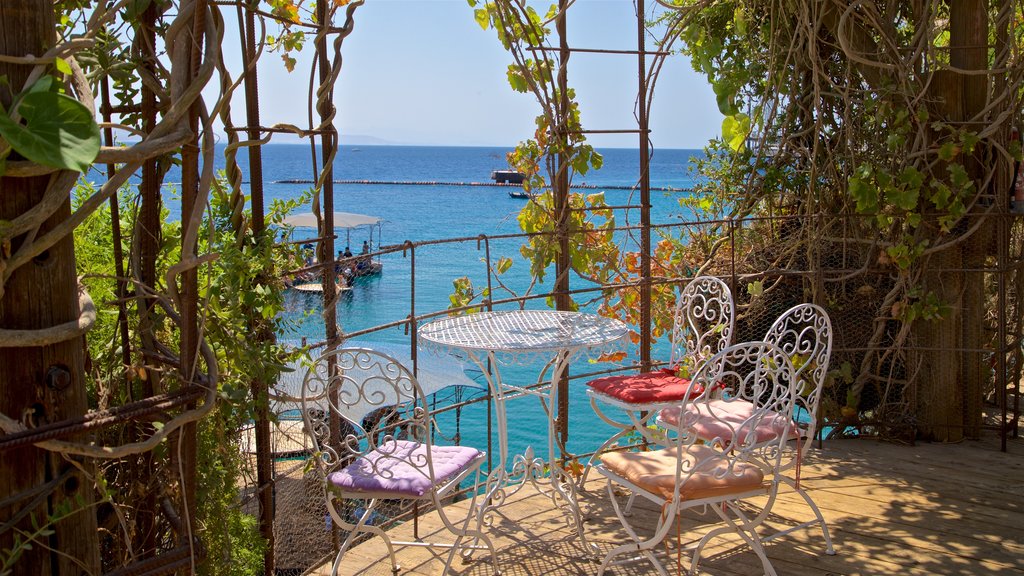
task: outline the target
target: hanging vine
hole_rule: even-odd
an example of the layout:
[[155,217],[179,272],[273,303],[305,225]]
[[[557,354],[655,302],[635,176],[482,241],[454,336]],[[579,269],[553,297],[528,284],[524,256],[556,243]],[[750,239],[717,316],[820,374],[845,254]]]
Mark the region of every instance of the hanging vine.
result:
[[[169,563],[185,558],[194,566],[207,554],[238,554],[206,563],[202,571],[249,573],[261,564],[259,536],[250,527],[230,524],[242,518],[237,490],[244,466],[238,447],[240,430],[262,398],[252,397],[248,385],[256,376],[274,381],[290,357],[281,345],[246,341],[248,331],[274,332],[280,329],[283,285],[280,274],[296,257],[293,246],[274,244],[274,234],[254,236],[235,155],[240,148],[266,143],[273,134],[285,132],[307,137],[330,130],[333,114],[314,122],[311,111],[330,108],[331,90],[341,70],[341,40],[353,30],[353,13],[362,1],[335,0],[319,19],[303,1],[235,2],[148,0],[65,0],[56,3],[58,45],[40,56],[0,56],[1,61],[33,68],[24,86],[11,86],[11,105],[0,113],[0,173],[7,178],[52,175],[42,201],[11,220],[0,220],[0,299],[12,274],[73,233],[90,248],[79,252],[83,281],[77,321],[40,330],[0,330],[0,347],[39,346],[80,337],[99,324],[90,337],[89,401],[94,410],[75,423],[51,422],[45,435],[24,414],[0,414],[0,441],[28,443],[66,458],[98,459],[99,473],[88,472],[89,487],[96,493],[105,571],[163,553]],[[230,106],[235,89],[254,69],[265,48],[282,51],[289,71],[308,31],[333,40],[328,73],[310,85],[310,125],[258,127],[264,138],[242,141],[234,127]],[[145,165],[143,180],[160,191],[164,176],[190,145],[198,148],[195,200],[177,223],[158,211],[159,229],[149,228],[139,214],[140,194],[128,180]],[[255,16],[263,32],[249,66],[234,79],[222,56],[226,9]],[[65,521],[67,510],[42,518],[28,508],[37,532],[4,523],[0,566],[10,569],[27,550],[46,548],[52,525]],[[333,156],[313,166],[318,185],[299,201],[273,205],[265,217],[279,228],[285,213],[308,201],[320,215],[320,191]],[[226,131],[226,181],[219,183],[214,172],[214,134]],[[128,340],[121,339],[104,307],[127,309]],[[78,179],[95,165],[108,165],[108,177],[96,187]],[[125,251],[124,276],[113,273],[107,251],[116,244]],[[198,327],[196,350],[183,350],[184,325],[195,321]],[[186,500],[187,485],[197,480],[185,468],[198,464],[198,503]],[[121,209],[115,229],[132,231],[128,237],[112,236],[111,197]],[[180,448],[193,433],[200,437],[197,458]],[[43,224],[54,219],[74,192],[73,210],[53,226]],[[190,273],[199,278],[198,296],[188,295],[184,277]],[[342,27],[330,24],[339,9],[346,11]],[[146,255],[141,246],[156,239],[157,253]],[[158,272],[149,282],[141,272],[148,265]],[[112,130],[115,139],[102,144],[101,130]],[[71,430],[90,430],[88,437],[71,439]],[[97,103],[109,85],[111,105]],[[115,121],[96,123],[94,117],[113,114]],[[211,83],[218,88],[208,100],[202,95]],[[266,33],[267,23],[281,31],[273,37]],[[182,365],[195,352],[199,353],[194,365]],[[197,133],[190,128],[189,116],[197,119]],[[129,350],[130,364],[122,360],[121,350]],[[198,318],[185,311],[198,304]],[[88,292],[104,295],[96,303]],[[126,286],[123,297],[115,286]]]

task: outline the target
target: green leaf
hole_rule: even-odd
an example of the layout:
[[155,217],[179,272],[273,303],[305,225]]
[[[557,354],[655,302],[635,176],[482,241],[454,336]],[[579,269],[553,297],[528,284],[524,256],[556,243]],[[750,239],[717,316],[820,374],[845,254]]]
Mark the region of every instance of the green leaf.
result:
[[952,160],[956,156],[959,151],[957,146],[951,142],[946,142],[939,148],[938,153],[939,158],[947,162]]
[[733,19],[736,30],[739,35],[745,35],[747,32],[747,24],[743,7],[739,4],[734,11]]
[[741,113],[731,116],[727,116],[722,123],[722,133],[723,139],[730,147],[733,151],[738,152],[744,149],[746,139],[750,130],[750,118],[745,114]]
[[508,82],[513,89],[518,92],[523,93],[527,92],[528,86],[526,79],[514,65],[509,65],[507,73]]
[[973,152],[980,139],[975,133],[969,132],[963,132],[961,135],[961,140],[963,147],[964,152],[969,154]]
[[60,93],[60,85],[53,76],[45,75],[38,80],[28,89],[27,93],[42,92],[47,92]]
[[64,59],[60,57],[56,57],[54,62],[56,70],[61,73],[67,75],[72,75],[72,70],[68,62]]
[[22,156],[37,163],[53,167],[81,172],[86,172],[98,154],[101,142],[99,129],[92,115],[84,105],[68,96],[51,92],[30,92],[21,99],[18,111],[24,120],[24,124],[15,123],[6,113],[0,113],[0,135]]
[[137,20],[150,4],[152,0],[134,0],[127,3],[124,17],[126,21]]
[[854,176],[849,179],[849,191],[850,195],[856,202],[857,211],[861,213],[869,213],[877,211],[878,201],[878,197],[877,190],[859,177]]
[[475,19],[478,24],[483,30],[488,30],[490,23],[490,21],[488,13],[486,9],[474,9],[474,15]]

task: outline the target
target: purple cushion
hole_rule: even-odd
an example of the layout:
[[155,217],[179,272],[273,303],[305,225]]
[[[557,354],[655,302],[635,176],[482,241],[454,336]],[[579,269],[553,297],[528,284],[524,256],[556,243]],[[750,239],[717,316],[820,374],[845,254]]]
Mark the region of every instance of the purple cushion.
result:
[[424,444],[403,440],[392,440],[358,458],[343,469],[328,475],[329,482],[345,491],[383,493],[395,494],[396,496],[421,497],[433,488],[468,468],[481,453],[476,448],[461,446],[431,446],[431,459],[433,464],[434,478],[429,477]]
[[[686,409],[688,413],[685,425],[696,432],[699,438],[709,440],[717,438],[730,443],[734,443],[733,434],[738,433],[742,437],[746,437],[750,424],[747,420],[753,415],[754,407],[750,402],[737,399],[729,401],[717,399],[707,403],[687,404]],[[756,443],[762,443],[779,437],[789,424],[788,439],[799,437],[800,431],[795,422],[787,421],[783,415],[771,412],[759,420],[753,432],[753,438]],[[674,427],[679,425],[679,406],[661,410],[660,419],[667,424]]]

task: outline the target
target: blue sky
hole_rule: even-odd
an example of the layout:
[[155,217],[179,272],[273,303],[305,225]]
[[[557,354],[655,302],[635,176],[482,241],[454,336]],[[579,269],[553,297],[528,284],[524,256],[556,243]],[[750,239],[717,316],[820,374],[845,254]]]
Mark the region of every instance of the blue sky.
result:
[[[334,98],[339,111],[336,122],[345,143],[345,135],[370,136],[393,144],[481,146],[510,146],[533,135],[533,120],[540,109],[530,94],[515,93],[508,85],[505,74],[511,58],[502,48],[493,31],[480,29],[466,0],[369,0],[356,11],[355,29],[343,45],[343,67]],[[699,148],[719,133],[721,120],[711,88],[683,56],[671,56],[657,85],[651,118],[652,140],[656,148]],[[637,81],[635,56],[575,54],[569,64],[569,84],[576,89],[584,127],[591,129],[635,129],[633,110]],[[568,13],[569,45],[582,48],[636,49],[636,30],[633,2],[626,0],[578,0]],[[286,72],[278,54],[264,54],[259,68],[262,123],[283,122],[306,125],[306,96],[313,46],[310,38],[293,73]],[[636,147],[637,135],[590,135],[590,142],[598,147]],[[230,17],[225,47],[238,46]],[[234,106],[236,123],[243,124],[244,105],[240,101]],[[654,41],[648,37],[648,50]]]

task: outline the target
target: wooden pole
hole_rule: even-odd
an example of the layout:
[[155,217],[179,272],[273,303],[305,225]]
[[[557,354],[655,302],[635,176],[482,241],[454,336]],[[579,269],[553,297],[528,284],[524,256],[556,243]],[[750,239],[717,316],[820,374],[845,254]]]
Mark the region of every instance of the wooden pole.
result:
[[[198,318],[198,272],[195,267],[183,272],[180,277],[181,314],[180,353],[181,362],[180,377],[180,386],[185,387],[195,383],[200,338]],[[199,194],[201,138],[199,127],[199,104],[192,104],[186,117],[193,138],[182,146],[182,253],[195,253],[196,245],[185,245],[191,228],[190,217],[199,201]],[[197,427],[195,421],[182,426],[179,436],[180,447],[177,453],[172,453],[172,465],[180,461],[182,488],[181,493],[184,500],[182,513],[190,519],[195,519],[197,506]],[[194,16],[190,36],[188,60],[192,82],[198,72],[202,56],[207,10],[206,0],[196,0]],[[186,544],[193,540],[197,528],[191,520],[185,527],[185,534],[179,534],[179,544]],[[194,409],[196,404],[190,403],[186,409]]]
[[[274,553],[275,539],[273,523],[274,519],[274,490],[273,465],[271,457],[271,443],[268,388],[272,383],[256,377],[251,383],[251,392],[255,407],[254,413],[255,421],[254,425],[257,456],[257,500],[259,504],[259,518],[260,532],[266,542],[264,553],[264,575],[270,576],[274,574],[275,557]],[[257,67],[252,65],[256,50],[256,36],[254,12],[246,9],[243,49],[243,64],[248,71],[244,81],[248,135],[249,140],[257,140],[261,137],[260,124]],[[261,146],[249,146],[248,150],[252,224],[256,243],[272,242],[273,238],[266,238],[264,211],[264,197]],[[261,342],[271,342],[276,337],[273,333],[261,328],[255,335]],[[274,270],[266,270],[265,277],[272,277]]]
[[652,303],[651,274],[652,259],[651,252],[651,238],[649,152],[649,120],[647,115],[648,95],[645,54],[645,40],[647,32],[644,17],[644,0],[637,0],[637,23],[638,107],[641,216],[641,233],[640,260],[641,264],[640,303],[641,318],[640,323],[640,354],[641,370],[647,373],[651,368],[651,350],[652,328],[651,307]]
[[[962,0],[950,3],[950,62],[953,67],[964,70],[983,71],[989,68],[987,43],[989,26],[986,1],[981,0]],[[960,375],[964,433],[968,438],[979,438],[983,424],[982,401],[989,367],[981,353],[965,353],[963,358]],[[986,307],[985,273],[968,271],[961,303],[964,312],[961,316],[962,328],[961,345],[985,341],[984,320]],[[958,74],[961,105],[953,112],[963,121],[978,120],[977,116],[986,107],[990,77],[984,74]],[[995,227],[991,216],[982,215],[987,220],[972,241],[963,245],[962,263],[966,269],[984,269],[987,257],[996,251]],[[987,169],[982,160],[983,152],[980,148],[972,155],[964,159],[965,168],[980,187]],[[965,127],[977,132],[984,126],[980,123]]]
[[[154,288],[158,282],[156,264],[162,235],[160,214],[161,210],[160,183],[161,177],[156,158],[148,158],[143,162],[139,192],[141,203],[137,218],[134,243],[138,246],[138,269],[133,272],[141,284]],[[155,554],[157,543],[157,486],[150,485],[139,487],[143,492],[137,500],[133,545],[139,558],[148,558]],[[143,12],[139,27],[140,47],[143,58],[141,66],[147,75],[156,76],[155,32],[157,13],[155,3],[150,3]],[[142,352],[156,352],[156,302],[150,298],[138,297],[137,304],[139,342]],[[141,85],[141,116],[143,131],[148,134],[155,128],[157,113],[156,95],[147,83]],[[138,379],[136,386],[129,386],[129,400],[136,400],[152,396],[155,390],[160,388],[161,375],[159,370],[149,370],[147,379]],[[144,452],[130,462],[129,469],[133,477],[142,477],[154,469],[154,459],[151,452]],[[130,436],[135,440],[140,440],[152,432],[147,423],[135,423],[130,426]]]
[[[15,526],[23,535],[36,533],[34,526],[45,526],[64,506],[75,512],[51,526],[54,532],[48,536],[37,536],[30,550],[23,550],[12,574],[43,575],[99,573],[99,553],[96,517],[93,505],[93,481],[60,455],[31,446],[5,451],[0,457],[0,501],[11,502],[0,510],[0,518],[9,519],[22,512],[28,512]],[[84,377],[84,342],[81,337],[40,347],[0,348],[0,412],[19,421],[26,415],[39,424],[80,416],[88,407]],[[7,329],[40,329],[75,320],[80,315],[72,235],[66,238],[15,271],[6,284],[0,303],[0,327]],[[46,0],[3,0],[0,4],[0,54],[10,56],[41,55],[55,43],[53,2]],[[0,178],[0,220],[11,220],[38,204],[51,180],[49,176],[26,178]],[[0,89],[0,102],[9,109],[13,92],[19,92],[33,67],[0,62],[0,76],[8,78],[10,89]],[[69,197],[39,231],[36,237],[54,228],[71,214]],[[0,549],[7,550],[13,547],[14,529],[0,534]],[[49,485],[38,497],[19,498],[31,490]],[[10,249],[16,251],[26,238],[12,238]],[[86,472],[94,473],[90,462],[78,462]]]
[[[571,298],[569,294],[570,253],[568,229],[570,224],[569,217],[569,164],[570,160],[567,156],[569,104],[567,78],[567,67],[570,55],[567,37],[566,16],[568,5],[567,0],[559,0],[559,14],[556,20],[556,27],[560,44],[560,61],[558,71],[558,96],[555,137],[564,152],[560,152],[557,158],[556,176],[553,185],[554,207],[556,214],[556,232],[559,245],[559,253],[556,259],[556,281],[554,285],[556,309],[565,311],[570,309]],[[557,388],[558,438],[563,464],[567,456],[565,448],[569,433],[568,427],[569,413],[568,397],[569,391],[567,369],[557,383],[553,383]]]

